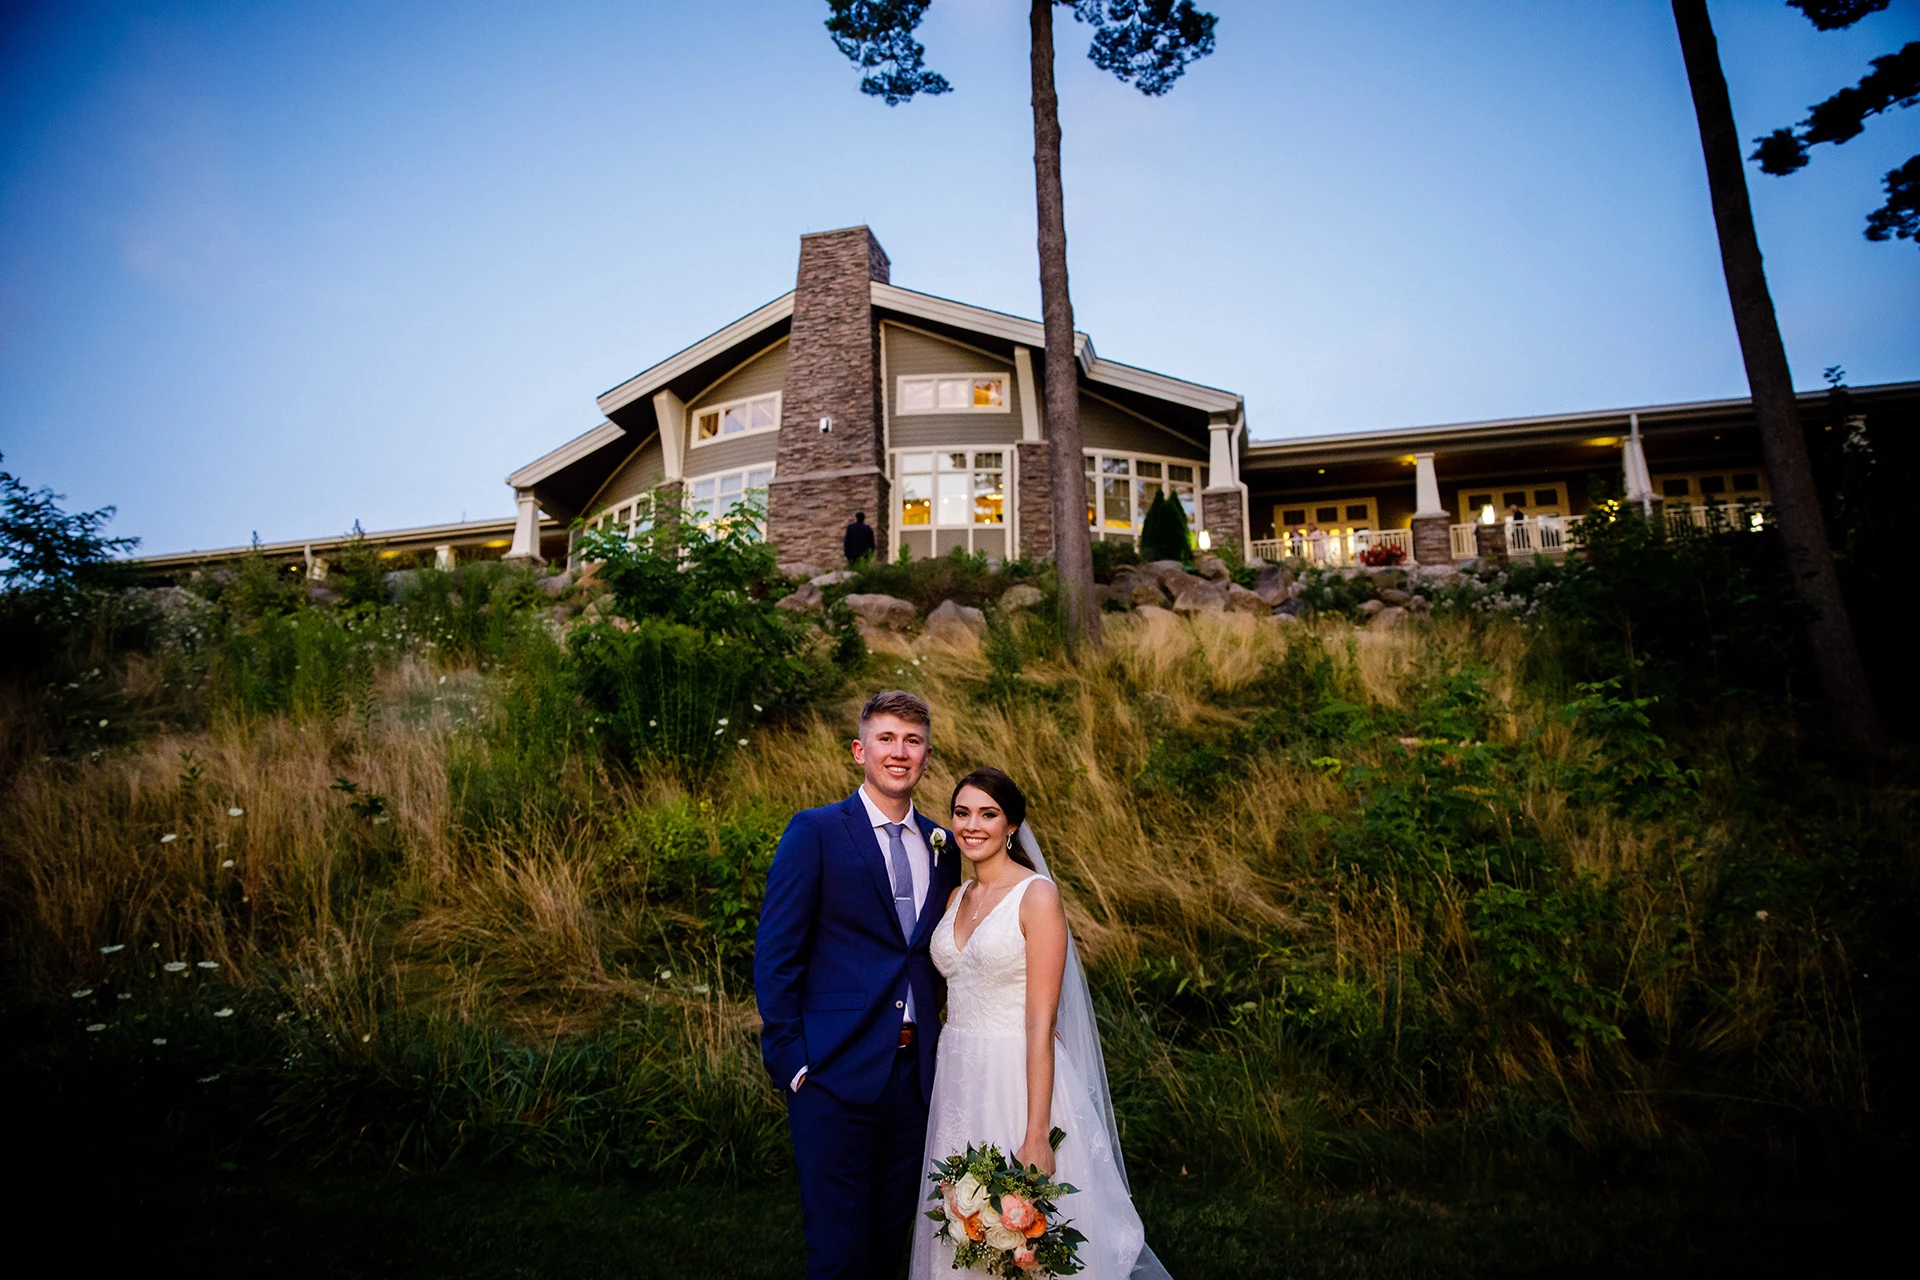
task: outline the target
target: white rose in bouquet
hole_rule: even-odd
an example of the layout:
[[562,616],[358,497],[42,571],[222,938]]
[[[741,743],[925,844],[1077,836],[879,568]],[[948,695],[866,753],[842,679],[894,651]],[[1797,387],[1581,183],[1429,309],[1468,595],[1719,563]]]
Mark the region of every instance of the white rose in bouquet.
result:
[[984,1243],[997,1250],[1011,1250],[1026,1244],[1024,1235],[1007,1227],[996,1218],[983,1218]]
[[960,1179],[953,1189],[953,1204],[961,1217],[969,1217],[990,1207],[990,1196],[985,1187],[973,1175],[969,1174]]

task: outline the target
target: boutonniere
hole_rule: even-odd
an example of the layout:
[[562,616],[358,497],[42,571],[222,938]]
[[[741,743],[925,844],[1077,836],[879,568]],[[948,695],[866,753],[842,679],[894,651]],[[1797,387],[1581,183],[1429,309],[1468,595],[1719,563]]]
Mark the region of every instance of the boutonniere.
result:
[[933,853],[934,867],[938,867],[940,854],[946,847],[947,843],[946,832],[942,829],[937,827],[931,834],[929,843]]

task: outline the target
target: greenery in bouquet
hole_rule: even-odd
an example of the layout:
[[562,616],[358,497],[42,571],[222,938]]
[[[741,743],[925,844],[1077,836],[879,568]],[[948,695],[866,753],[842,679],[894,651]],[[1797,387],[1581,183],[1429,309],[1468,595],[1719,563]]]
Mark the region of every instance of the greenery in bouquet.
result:
[[[1006,1157],[996,1145],[970,1146],[936,1164],[929,1178],[936,1186],[928,1199],[938,1202],[926,1215],[939,1224],[935,1235],[955,1247],[954,1267],[1002,1277],[1065,1276],[1081,1271],[1077,1249],[1085,1237],[1059,1214],[1057,1200],[1077,1190],[1072,1185],[1056,1182],[1037,1168]],[[1049,1136],[1056,1151],[1066,1133],[1056,1126]]]

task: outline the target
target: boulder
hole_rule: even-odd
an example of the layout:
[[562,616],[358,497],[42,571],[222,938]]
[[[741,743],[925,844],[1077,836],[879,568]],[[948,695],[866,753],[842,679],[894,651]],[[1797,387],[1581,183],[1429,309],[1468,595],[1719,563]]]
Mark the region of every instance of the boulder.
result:
[[1301,608],[1296,601],[1290,599],[1274,607],[1273,614],[1276,618],[1281,617],[1297,618]]
[[826,572],[822,566],[809,561],[788,561],[777,564],[777,572],[783,576],[792,579],[809,580]]
[[776,602],[776,609],[798,612],[818,611],[824,603],[824,593],[820,587],[809,581],[798,586],[793,592]]
[[859,620],[875,628],[899,631],[910,630],[918,620],[917,610],[909,601],[883,594],[850,594],[843,601]]
[[827,587],[852,580],[857,576],[853,570],[844,569],[818,574],[809,578],[807,582],[816,587]]
[[1291,572],[1282,565],[1268,565],[1260,571],[1253,591],[1270,605],[1276,605],[1289,597],[1289,593],[1294,581]]
[[1430,612],[1431,605],[1427,597],[1420,595],[1412,595],[1406,606],[1411,613],[1424,614]]
[[1137,608],[1137,614],[1144,620],[1151,620],[1157,618],[1167,618],[1172,616],[1168,610],[1160,606],[1148,605]]
[[1412,597],[1409,592],[1393,587],[1388,587],[1378,591],[1378,598],[1390,605],[1399,606],[1406,606]]
[[1037,588],[1027,583],[1019,583],[1007,589],[1000,598],[999,605],[1003,612],[1012,613],[1037,606],[1043,602],[1044,594]]
[[1155,581],[1149,578],[1139,577],[1130,580],[1130,588],[1125,600],[1130,607],[1164,607],[1170,602],[1166,591]]
[[1271,606],[1253,591],[1235,584],[1229,583],[1227,588],[1226,611],[1231,612],[1239,612],[1257,616],[1268,616],[1271,612]]
[[341,592],[320,584],[314,584],[307,587],[306,598],[309,604],[329,607],[341,604],[344,598]]
[[1223,613],[1227,606],[1229,595],[1229,584],[1195,579],[1195,585],[1189,586],[1176,597],[1173,606],[1174,612],[1187,615]]
[[1168,575],[1183,577],[1189,576],[1182,563],[1175,560],[1162,560],[1131,566],[1130,571],[1136,575],[1146,575],[1165,586]]
[[566,571],[556,575],[536,579],[536,587],[544,594],[549,597],[557,597],[566,591],[572,582],[572,575]]
[[1371,620],[1375,616],[1389,608],[1388,604],[1384,601],[1379,599],[1369,599],[1357,606],[1357,611],[1363,619]]
[[1195,560],[1195,572],[1200,576],[1212,581],[1221,582],[1231,580],[1231,571],[1220,557],[1210,554],[1202,554]]
[[1273,622],[1284,624],[1298,624],[1301,620],[1297,613],[1277,609],[1272,613]]
[[1398,606],[1387,606],[1376,612],[1367,624],[1369,630],[1386,630],[1400,626],[1408,616],[1408,610]]
[[961,605],[950,599],[943,602],[929,613],[926,622],[928,634],[935,636],[955,637],[962,634],[977,639],[984,635],[986,626],[983,612],[979,609]]

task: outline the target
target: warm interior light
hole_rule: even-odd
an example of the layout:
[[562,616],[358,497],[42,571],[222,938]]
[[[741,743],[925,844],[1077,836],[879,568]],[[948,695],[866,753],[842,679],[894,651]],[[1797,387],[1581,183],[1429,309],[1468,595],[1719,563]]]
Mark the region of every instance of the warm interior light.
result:
[[505,547],[511,545],[510,540],[506,539],[490,540],[482,545],[490,548]]
[[1608,436],[1591,438],[1583,443],[1590,447],[1617,447],[1622,443],[1621,438]]
[[1210,550],[1211,546],[1210,532],[1201,529],[1198,534],[1197,538],[1199,550]]
[[1493,506],[1490,503],[1483,506],[1480,516],[1480,523],[1487,525],[1493,525],[1496,521],[1496,514]]

